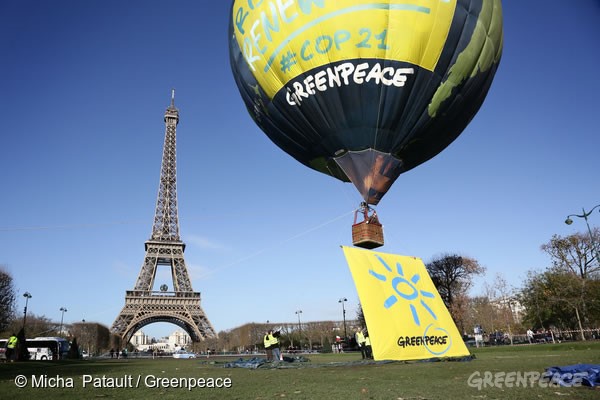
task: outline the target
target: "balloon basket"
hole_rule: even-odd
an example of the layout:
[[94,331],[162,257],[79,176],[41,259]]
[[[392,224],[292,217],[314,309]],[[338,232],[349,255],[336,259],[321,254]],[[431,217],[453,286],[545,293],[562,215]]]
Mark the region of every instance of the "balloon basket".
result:
[[372,249],[383,246],[384,242],[382,225],[375,223],[369,223],[368,221],[364,221],[352,226],[352,238],[354,246],[360,247],[368,249]]
[[[377,216],[377,213],[365,203],[361,203],[361,207],[355,211],[354,222],[352,226],[352,235],[353,245],[359,247],[367,249],[373,249],[384,245],[383,228]],[[357,218],[360,212],[364,215],[364,220],[357,223]],[[372,215],[368,215],[370,211]]]

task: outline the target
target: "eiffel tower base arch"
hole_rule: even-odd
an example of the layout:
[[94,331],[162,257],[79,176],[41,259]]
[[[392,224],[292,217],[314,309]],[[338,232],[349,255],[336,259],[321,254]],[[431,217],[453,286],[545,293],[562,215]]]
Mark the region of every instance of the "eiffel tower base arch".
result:
[[199,342],[209,338],[215,337],[214,331],[200,306],[200,292],[161,292],[139,291],[126,291],[125,305],[113,325],[112,331],[123,339],[126,344],[138,330],[147,325],[158,322],[166,322],[174,324],[182,328],[191,338],[193,342]]

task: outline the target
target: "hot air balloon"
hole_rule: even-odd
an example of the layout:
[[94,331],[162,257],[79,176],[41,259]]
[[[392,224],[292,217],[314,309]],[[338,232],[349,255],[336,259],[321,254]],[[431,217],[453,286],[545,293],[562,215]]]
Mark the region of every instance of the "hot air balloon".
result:
[[[229,30],[231,68],[242,98],[253,120],[275,144],[304,165],[343,181],[352,181],[364,199],[359,210],[364,220],[352,226],[380,225],[375,210],[369,205],[377,205],[399,175],[431,159],[457,138],[478,111],[487,94],[500,61],[503,41],[501,0],[233,0]],[[373,248],[383,244],[383,235],[379,238],[352,241],[363,247]]]

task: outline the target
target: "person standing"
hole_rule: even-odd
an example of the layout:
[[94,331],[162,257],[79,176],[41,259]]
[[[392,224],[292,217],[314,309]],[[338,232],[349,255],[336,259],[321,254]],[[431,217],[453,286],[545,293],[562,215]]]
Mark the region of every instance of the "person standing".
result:
[[277,331],[271,334],[271,349],[272,351],[273,361],[281,361],[282,359],[280,351],[279,339],[280,333],[281,332]]
[[13,333],[10,337],[7,342],[6,349],[6,357],[7,361],[12,362],[13,362],[16,357],[16,351],[18,340],[17,336]]
[[480,325],[476,325],[474,328],[475,340],[475,344],[478,349],[481,345],[483,347],[484,342],[483,341],[483,333],[484,333],[483,329]]
[[355,340],[361,352],[362,359],[366,359],[367,357],[365,342],[365,337],[361,330],[357,328],[355,332]]
[[528,340],[530,344],[532,344],[534,340],[534,334],[531,328],[529,328],[526,333],[527,337]]
[[266,351],[266,357],[268,362],[273,360],[273,355],[271,347],[271,335],[272,331],[270,330],[264,335],[263,339],[263,343]]
[[365,336],[365,342],[364,344],[366,356],[367,359],[373,359],[372,349],[371,344],[370,338],[368,332],[367,332]]

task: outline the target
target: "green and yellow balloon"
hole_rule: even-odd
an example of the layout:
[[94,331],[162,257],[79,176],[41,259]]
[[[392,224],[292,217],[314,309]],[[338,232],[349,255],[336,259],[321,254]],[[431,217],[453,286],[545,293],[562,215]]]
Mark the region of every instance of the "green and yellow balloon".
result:
[[399,175],[434,157],[458,137],[480,108],[488,92],[501,58],[503,41],[501,0],[410,0],[406,1],[364,0],[235,0],[232,5],[229,31],[231,68],[242,98],[252,118],[275,144],[304,165],[344,181],[352,181],[368,204],[377,204]]

